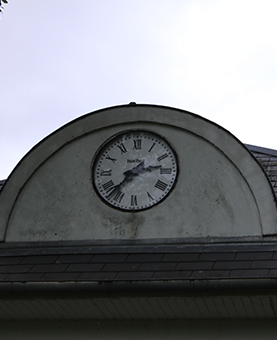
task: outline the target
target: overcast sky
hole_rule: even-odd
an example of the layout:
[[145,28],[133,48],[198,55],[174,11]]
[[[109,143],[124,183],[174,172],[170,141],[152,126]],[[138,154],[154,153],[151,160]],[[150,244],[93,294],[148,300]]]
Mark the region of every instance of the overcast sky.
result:
[[0,152],[0,179],[5,179],[24,155],[43,138],[64,124],[84,114],[98,109],[131,102],[165,105],[194,112],[224,127],[245,143],[277,149],[276,123],[277,119],[277,0],[85,0],[80,1],[66,0],[47,1],[29,0],[9,0],[0,18],[0,62],[0,111],[1,115]]

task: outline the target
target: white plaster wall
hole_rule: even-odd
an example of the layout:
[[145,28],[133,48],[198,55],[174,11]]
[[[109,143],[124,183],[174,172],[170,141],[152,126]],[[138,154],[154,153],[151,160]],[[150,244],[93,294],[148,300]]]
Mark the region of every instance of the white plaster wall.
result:
[[140,340],[144,339],[159,340],[182,340],[186,339],[193,340],[222,340],[254,340],[269,339],[276,340],[277,326],[276,320],[208,320],[186,321],[188,320],[168,321],[129,321],[113,322],[91,321],[66,321],[58,320],[56,321],[26,321],[0,322],[0,339],[7,340],[59,340],[63,339],[70,340],[92,340],[120,340],[125,339]]
[[[0,230],[6,241],[32,241],[106,239],[133,239],[198,237],[259,236],[276,232],[276,208],[273,191],[266,177],[257,163],[247,150],[231,135],[223,129],[195,115],[167,108],[138,106],[134,107],[112,108],[94,115],[89,115],[63,128],[36,147],[18,166],[6,185],[0,198],[0,211],[2,218],[0,222]],[[106,205],[94,191],[91,179],[91,168],[94,156],[101,145],[110,137],[127,129],[144,129],[151,130],[165,137],[176,151],[179,159],[179,174],[177,183],[173,191],[163,202],[152,208],[141,212],[122,212]]]
[[[26,184],[17,200],[11,215],[7,235],[7,241],[61,240],[151,238],[190,237],[223,236],[236,236],[261,235],[259,213],[251,189],[234,164],[219,150],[207,141],[179,128],[161,125],[139,123],[105,129],[82,137],[64,146],[43,164],[32,176]],[[93,188],[91,180],[91,165],[93,157],[102,142],[123,129],[145,128],[153,130],[166,137],[169,142],[174,146],[179,158],[179,172],[178,181],[173,191],[163,202],[152,208],[141,212],[122,212],[108,206],[98,197]]]

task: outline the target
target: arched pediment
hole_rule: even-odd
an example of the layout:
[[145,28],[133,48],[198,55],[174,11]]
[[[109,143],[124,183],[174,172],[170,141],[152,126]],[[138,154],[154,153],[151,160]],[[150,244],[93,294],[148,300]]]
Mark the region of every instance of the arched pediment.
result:
[[[126,239],[157,239],[264,236],[276,234],[276,223],[277,219],[275,198],[270,182],[260,166],[244,145],[225,129],[199,116],[186,111],[156,105],[124,105],[101,110],[82,116],[54,132],[34,147],[20,162],[6,182],[0,197],[0,235],[2,240],[8,242],[92,240]],[[165,198],[148,209],[140,211],[123,211],[108,204],[97,193],[93,184],[93,165],[100,148],[108,141],[125,131],[149,131],[165,139],[173,149],[178,161],[178,176],[173,188]]]

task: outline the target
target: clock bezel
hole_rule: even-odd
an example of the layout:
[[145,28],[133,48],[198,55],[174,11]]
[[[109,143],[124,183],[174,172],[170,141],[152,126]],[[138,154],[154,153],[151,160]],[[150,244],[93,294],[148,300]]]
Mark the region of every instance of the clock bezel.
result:
[[[161,203],[167,198],[168,198],[173,191],[178,181],[179,171],[180,167],[179,166],[179,159],[176,151],[171,142],[169,142],[167,138],[163,136],[159,133],[150,129],[140,128],[134,129],[127,129],[119,132],[104,141],[98,148],[92,160],[91,165],[91,178],[94,190],[99,198],[108,206],[113,208],[122,212],[132,213],[134,212],[138,213],[155,207]],[[167,193],[157,202],[153,203],[152,205],[137,209],[129,209],[131,208],[126,209],[122,207],[114,205],[107,200],[101,195],[95,182],[95,170],[97,166],[99,159],[108,147],[113,144],[117,140],[119,136],[123,136],[127,134],[137,133],[135,132],[143,132],[147,133],[152,134],[164,142],[170,149],[174,156],[176,164],[176,173],[174,182]],[[103,153],[101,151],[104,149]]]

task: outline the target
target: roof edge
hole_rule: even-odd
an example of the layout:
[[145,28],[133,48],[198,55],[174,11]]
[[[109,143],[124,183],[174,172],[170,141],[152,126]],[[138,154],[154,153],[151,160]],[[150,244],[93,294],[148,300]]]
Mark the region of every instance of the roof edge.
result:
[[247,144],[243,144],[252,152],[261,153],[277,157],[277,150],[272,149],[258,146]]
[[151,294],[150,296],[163,294],[184,295],[193,293],[198,294],[223,294],[233,294],[237,295],[246,291],[252,295],[261,294],[261,293],[269,295],[272,293],[276,294],[277,288],[277,279],[234,279],[222,280],[218,279],[214,280],[190,280],[168,281],[135,281],[111,282],[107,281],[97,282],[34,282],[23,283],[21,282],[5,283],[0,283],[0,299],[13,297],[22,298],[38,297],[46,299],[55,297],[66,298],[72,297],[77,298],[92,297],[102,295],[139,296]]
[[98,253],[123,252],[133,252],[148,251],[155,252],[176,250],[174,251],[181,251],[184,249],[205,249],[205,251],[212,251],[219,248],[227,252],[231,250],[248,248],[246,249],[253,251],[265,249],[269,249],[276,250],[277,237],[262,237],[229,237],[201,238],[160,239],[117,240],[119,239],[105,240],[63,241],[48,241],[26,242],[0,242],[0,250],[2,256],[29,255],[54,254],[65,254],[75,252],[82,254],[92,251]]

